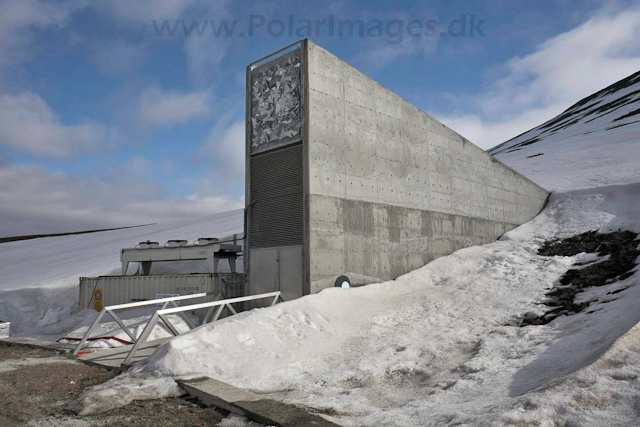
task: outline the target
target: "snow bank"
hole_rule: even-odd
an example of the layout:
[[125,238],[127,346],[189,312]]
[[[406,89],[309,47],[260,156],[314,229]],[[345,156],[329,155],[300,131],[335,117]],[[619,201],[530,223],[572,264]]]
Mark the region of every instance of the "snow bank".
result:
[[155,399],[169,397],[178,397],[186,394],[171,378],[164,376],[147,376],[133,380],[122,376],[114,378],[110,381],[96,386],[83,392],[78,400],[70,402],[66,409],[73,411],[81,415],[104,412],[130,403],[135,400]]
[[230,415],[221,421],[217,426],[220,427],[263,427],[265,425],[250,421],[246,418],[234,414],[230,414]]
[[638,417],[638,401],[640,394],[640,330],[640,325],[636,325],[619,339],[594,363],[570,376],[557,381],[536,393],[530,393],[516,400],[502,418],[506,422],[525,425],[543,421],[543,425],[552,425],[553,420],[571,420],[573,425],[590,425],[594,426],[617,425],[637,425]]
[[[463,249],[392,281],[347,290],[333,288],[294,301],[237,315],[192,331],[163,345],[147,362],[103,387],[109,389],[113,406],[154,395],[147,385],[140,395],[135,383],[159,376],[188,378],[206,375],[242,387],[258,390],[286,402],[318,408],[331,408],[339,414],[330,418],[342,425],[408,426],[453,423],[472,424],[528,420],[546,425],[557,421],[578,419],[575,413],[596,411],[600,420],[630,420],[640,393],[637,386],[625,388],[625,398],[618,400],[611,397],[615,389],[611,374],[630,379],[636,368],[616,363],[598,371],[592,364],[590,374],[598,378],[591,391],[578,393],[562,384],[579,379],[586,371],[573,372],[598,360],[607,352],[620,351],[617,360],[636,360],[627,353],[638,346],[637,334],[625,335],[639,320],[640,287],[632,286],[619,294],[619,299],[567,318],[561,318],[545,326],[516,327],[506,326],[513,317],[541,309],[539,303],[548,289],[575,262],[594,258],[584,253],[573,258],[537,256],[537,249],[544,240],[596,229],[606,230],[621,227],[638,231],[637,213],[640,209],[640,184],[554,194],[543,214],[491,244]],[[102,406],[93,403],[103,395],[103,388],[86,391],[82,401],[83,414],[102,410]],[[612,287],[636,285],[639,281],[637,273]],[[625,346],[610,346],[623,335]],[[564,410],[562,404],[575,405],[575,412]],[[163,394],[164,384],[155,396]]]

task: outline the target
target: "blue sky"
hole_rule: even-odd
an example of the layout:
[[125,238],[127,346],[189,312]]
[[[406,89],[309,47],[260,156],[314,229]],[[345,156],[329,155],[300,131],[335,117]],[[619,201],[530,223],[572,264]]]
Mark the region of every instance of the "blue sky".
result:
[[[315,26],[319,20],[362,20],[367,30],[381,21],[384,34],[330,34],[327,25],[312,33],[310,38],[484,148],[494,146],[556,115],[581,98],[640,69],[640,9],[637,1],[411,1],[329,1],[315,2],[267,1],[263,2],[178,0],[159,2],[149,0],[69,1],[1,0],[0,5],[0,236],[122,226],[194,217],[243,206],[244,72],[247,64],[300,38],[295,32],[306,18]],[[200,36],[182,32],[181,22],[236,25],[233,34],[215,36],[210,27]],[[432,23],[436,36],[411,37],[407,26],[413,20]],[[173,36],[157,34],[153,22],[160,27],[164,21],[179,28]],[[466,19],[466,36],[459,35],[462,19]],[[471,37],[470,17],[478,24]],[[292,36],[288,34],[290,18],[294,23]],[[252,35],[248,37],[250,22],[256,24]]]

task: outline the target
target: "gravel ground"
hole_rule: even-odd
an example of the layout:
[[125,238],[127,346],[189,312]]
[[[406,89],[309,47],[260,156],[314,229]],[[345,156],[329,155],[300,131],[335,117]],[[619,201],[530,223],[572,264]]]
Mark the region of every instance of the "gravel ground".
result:
[[65,409],[66,405],[77,397],[84,388],[105,382],[118,374],[114,372],[96,367],[91,367],[52,351],[0,344],[0,426],[6,427],[15,426],[136,426],[216,426],[227,414],[215,409],[202,407],[194,400],[187,398],[176,398],[135,402],[123,408],[96,415],[80,417]]

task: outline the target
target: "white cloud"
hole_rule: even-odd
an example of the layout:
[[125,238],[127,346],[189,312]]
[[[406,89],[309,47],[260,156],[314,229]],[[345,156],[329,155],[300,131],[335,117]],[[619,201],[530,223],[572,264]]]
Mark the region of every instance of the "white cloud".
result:
[[[173,26],[176,20],[184,19],[188,25],[192,19],[200,21],[211,18],[217,22],[226,16],[225,11],[230,2],[223,0],[212,1],[202,0],[174,0],[168,1],[146,0],[112,0],[100,2],[91,2],[87,0],[68,0],[61,2],[55,2],[39,0],[3,0],[0,9],[0,72],[8,66],[21,62],[30,57],[29,47],[34,35],[34,29],[65,27],[68,23],[74,12],[91,6],[101,12],[107,12],[114,16],[121,22],[128,22],[137,25],[143,23],[148,25],[148,30],[152,31],[152,20],[160,21],[169,20]],[[208,81],[217,69],[228,48],[228,43],[223,43],[222,38],[214,38],[210,31],[202,37],[191,36],[184,41],[184,48],[187,54],[189,74],[197,81]],[[94,59],[100,71],[106,74],[121,74],[136,68],[144,61],[144,49],[140,46],[127,45],[121,42],[116,42],[97,49]],[[179,30],[178,35],[183,36]]]
[[143,128],[157,128],[168,127],[179,124],[183,124],[193,120],[201,120],[210,117],[210,108],[211,96],[209,91],[184,92],[168,91],[164,91],[157,87],[150,87],[141,93],[137,100],[137,106],[136,116],[138,119],[138,125]]
[[196,82],[200,84],[210,84],[218,74],[219,67],[229,47],[229,42],[224,42],[222,38],[215,38],[209,33],[202,36],[192,35],[185,40],[184,44],[184,48],[187,54],[188,68],[190,77]]
[[61,123],[56,115],[42,98],[32,92],[25,92],[17,95],[0,94],[0,144],[14,151],[24,152],[51,158],[68,158],[96,150],[104,139],[106,135],[105,127],[97,123],[88,121],[75,125],[65,125]]
[[488,149],[538,125],[557,115],[567,107],[559,104],[541,108],[534,108],[526,109],[517,114],[511,116],[493,120],[484,118],[475,114],[470,114],[445,116],[436,114],[436,118],[483,149]]
[[99,43],[95,43],[94,61],[98,70],[102,73],[108,75],[123,75],[139,69],[143,65],[146,60],[147,55],[145,51],[145,47],[141,45],[126,44],[123,40],[119,40],[109,44]]
[[217,120],[202,144],[196,152],[197,159],[207,159],[207,164],[212,166],[216,180],[219,182],[223,181],[227,184],[235,185],[244,182],[245,160],[245,129],[244,110],[234,102],[227,105],[222,101],[218,108],[219,112],[216,116]]
[[[209,19],[217,24],[229,16],[226,9],[234,3],[224,0],[176,0],[159,2],[155,0],[114,0],[107,2],[103,2],[96,6],[112,13],[121,20],[147,24],[151,35],[155,35],[154,23],[160,28],[167,19],[170,28],[178,28],[175,37],[183,38],[183,47],[187,55],[187,64],[190,77],[199,84],[209,84],[216,75],[220,64],[229,47],[229,43],[224,41],[224,37],[215,37],[209,24]],[[188,29],[195,20],[199,26],[207,26],[203,36],[197,36],[195,31],[191,36],[185,37],[182,24],[178,20],[183,20]]]
[[73,12],[82,8],[89,3],[85,0],[72,0],[64,2],[47,2],[36,0],[4,0],[0,8],[0,70],[5,67],[22,61],[29,56],[27,48],[33,38],[33,29],[39,29],[57,26],[62,27],[66,25]]
[[526,56],[514,58],[504,65],[505,76],[492,83],[487,91],[475,97],[455,97],[458,108],[454,114],[435,114],[439,119],[483,148],[490,148],[548,120],[581,99],[639,70],[640,62],[640,11],[636,8],[610,14],[601,13],[577,27],[545,41],[532,53]]
[[433,37],[408,37],[398,43],[389,43],[387,39],[383,38],[375,38],[364,47],[360,49],[360,53],[354,60],[355,64],[360,64],[368,69],[371,69],[395,62],[401,57],[415,55],[427,55],[435,53],[437,49],[437,38]]
[[[202,23],[212,18],[216,23],[228,16],[226,9],[231,3],[227,0],[210,1],[206,0],[174,0],[168,1],[146,0],[112,0],[92,3],[88,0],[68,0],[61,2],[54,2],[38,0],[3,0],[0,10],[0,73],[8,66],[21,62],[30,57],[29,47],[34,35],[34,29],[66,27],[73,13],[88,7],[93,7],[99,12],[107,12],[116,17],[119,23],[128,23],[138,26],[142,23],[147,24],[150,35],[154,35],[152,21],[158,21],[159,26],[166,18],[173,29],[177,20],[183,20],[189,25],[193,19]],[[229,43],[224,42],[224,37],[215,37],[209,27],[204,36],[200,37],[194,35],[183,40],[183,47],[187,55],[187,63],[190,76],[197,82],[210,83],[229,47]],[[129,45],[119,41],[96,48],[94,60],[99,70],[104,74],[119,75],[136,69],[146,60],[143,46]],[[176,37],[183,37],[181,24]]]
[[[190,77],[195,83],[209,85],[218,76],[220,65],[231,44],[230,38],[224,36],[224,32],[220,32],[221,36],[215,36],[212,25],[216,25],[216,31],[220,31],[224,24],[228,25],[227,29],[231,30],[233,20],[229,8],[233,4],[225,0],[207,3],[195,18],[201,26],[206,25],[204,33],[200,36],[193,31],[190,36],[185,38],[183,47],[187,55],[187,64]],[[236,27],[234,31],[240,31]]]
[[[361,43],[358,53],[352,61],[364,69],[373,69],[396,62],[401,57],[416,55],[429,55],[435,53],[438,47],[438,39],[437,34],[429,35],[433,29],[437,29],[438,35],[441,29],[439,25],[429,24],[429,28],[424,24],[428,21],[437,19],[437,14],[435,9],[430,8],[428,3],[422,1],[409,10],[403,9],[402,13],[395,12],[390,15],[379,16],[376,11],[368,10],[358,11],[359,19],[365,24],[360,27],[353,28],[363,28],[366,35]],[[421,27],[417,29],[415,21],[409,30],[409,23],[416,20],[418,15]],[[347,32],[349,27],[345,26],[342,31]],[[346,11],[341,13],[346,15]]]
[[245,166],[245,121],[235,121],[225,128],[215,127],[208,136],[204,146],[204,150],[209,153],[212,158],[222,159],[219,165],[220,171],[223,174],[233,178],[243,178]]
[[236,121],[225,132],[219,144],[218,154],[223,158],[227,160],[227,168],[239,175],[244,177],[245,161],[245,121]]
[[181,198],[168,198],[162,188],[150,182],[144,175],[148,164],[134,159],[131,165],[126,166],[116,174],[118,178],[111,180],[90,181],[61,173],[51,172],[40,166],[16,165],[0,162],[0,236],[48,233],[126,226],[193,218],[217,212],[244,207],[243,197],[197,193]]
[[185,10],[198,2],[198,0],[172,0],[168,1],[146,0],[108,0],[110,1],[99,2],[96,6],[110,11],[120,18],[125,20],[149,22],[153,19],[173,19],[178,18]]

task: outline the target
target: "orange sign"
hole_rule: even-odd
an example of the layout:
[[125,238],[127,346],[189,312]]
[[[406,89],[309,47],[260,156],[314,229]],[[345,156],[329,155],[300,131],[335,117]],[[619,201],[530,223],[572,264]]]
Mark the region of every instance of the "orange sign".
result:
[[103,307],[103,294],[102,289],[95,289],[93,293],[94,309],[97,311],[101,311]]

